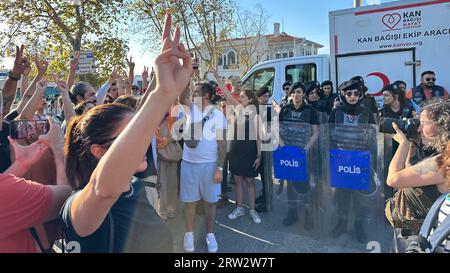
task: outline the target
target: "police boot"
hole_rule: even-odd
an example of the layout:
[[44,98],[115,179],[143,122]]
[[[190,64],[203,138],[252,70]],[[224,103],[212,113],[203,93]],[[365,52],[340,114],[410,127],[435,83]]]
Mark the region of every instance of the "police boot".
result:
[[288,226],[292,225],[293,224],[298,221],[297,209],[295,208],[289,208],[287,217],[283,220],[283,225]]
[[332,238],[336,238],[340,236],[344,233],[346,232],[347,226],[347,222],[346,218],[340,217],[338,218],[338,222],[331,232],[331,234],[330,234]]
[[361,220],[355,220],[355,224],[354,229],[355,227],[356,238],[359,243],[366,243],[367,241],[367,236],[364,228],[363,221]]

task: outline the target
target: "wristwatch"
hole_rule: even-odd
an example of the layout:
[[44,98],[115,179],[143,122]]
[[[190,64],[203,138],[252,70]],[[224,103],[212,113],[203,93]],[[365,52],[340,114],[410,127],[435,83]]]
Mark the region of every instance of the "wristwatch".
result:
[[8,72],[8,78],[12,80],[19,81],[21,79],[21,75],[20,74],[17,76],[14,75],[11,70]]
[[223,171],[223,167],[217,167],[216,169],[219,171]]

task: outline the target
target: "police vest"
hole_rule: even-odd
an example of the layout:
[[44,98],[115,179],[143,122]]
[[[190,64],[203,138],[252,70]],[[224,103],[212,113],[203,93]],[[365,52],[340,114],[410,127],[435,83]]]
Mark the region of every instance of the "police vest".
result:
[[[359,108],[361,109],[360,113],[356,114],[359,116],[358,123],[359,124],[368,124],[370,120],[370,117],[371,113],[365,108]],[[344,122],[344,115],[345,113],[343,108],[341,107],[339,107],[335,109],[335,123],[338,124],[343,124]]]
[[[412,98],[416,103],[420,103],[426,100],[425,93],[423,88],[420,84],[419,86],[416,86],[413,90]],[[445,91],[446,90],[442,87],[437,85],[434,85],[432,88],[432,92],[431,94],[432,98],[437,97],[444,97]]]
[[310,119],[312,108],[312,107],[308,105],[304,106],[304,108],[301,112],[295,111],[291,108],[293,106],[289,105],[284,108],[280,114],[280,121],[292,121],[310,123]]

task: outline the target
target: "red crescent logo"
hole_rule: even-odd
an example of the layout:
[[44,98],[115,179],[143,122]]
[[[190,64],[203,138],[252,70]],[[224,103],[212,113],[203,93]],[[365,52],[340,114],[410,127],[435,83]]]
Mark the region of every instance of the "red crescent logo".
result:
[[[375,76],[381,79],[383,83],[383,87],[390,84],[390,81],[388,77],[384,74],[380,72],[374,72],[369,74],[365,77],[374,76]],[[374,97],[382,95],[382,91],[381,90],[376,93],[373,93],[369,95]]]

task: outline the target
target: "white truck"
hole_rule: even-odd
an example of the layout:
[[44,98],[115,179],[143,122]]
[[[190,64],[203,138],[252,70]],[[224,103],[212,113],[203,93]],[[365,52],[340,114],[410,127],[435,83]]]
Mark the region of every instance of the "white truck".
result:
[[244,87],[256,90],[263,86],[267,86],[272,93],[272,99],[279,102],[283,96],[282,84],[287,80],[307,82],[313,80],[321,81],[331,79],[335,85],[335,90],[340,83],[358,75],[363,77],[371,95],[375,97],[380,108],[382,104],[382,97],[380,91],[383,86],[398,80],[406,82],[408,89],[420,83],[420,76],[423,71],[431,70],[436,73],[437,84],[450,89],[450,0],[423,1],[419,0],[406,0],[386,3],[381,5],[374,5],[329,12],[330,54],[272,60],[255,65],[243,78]]

